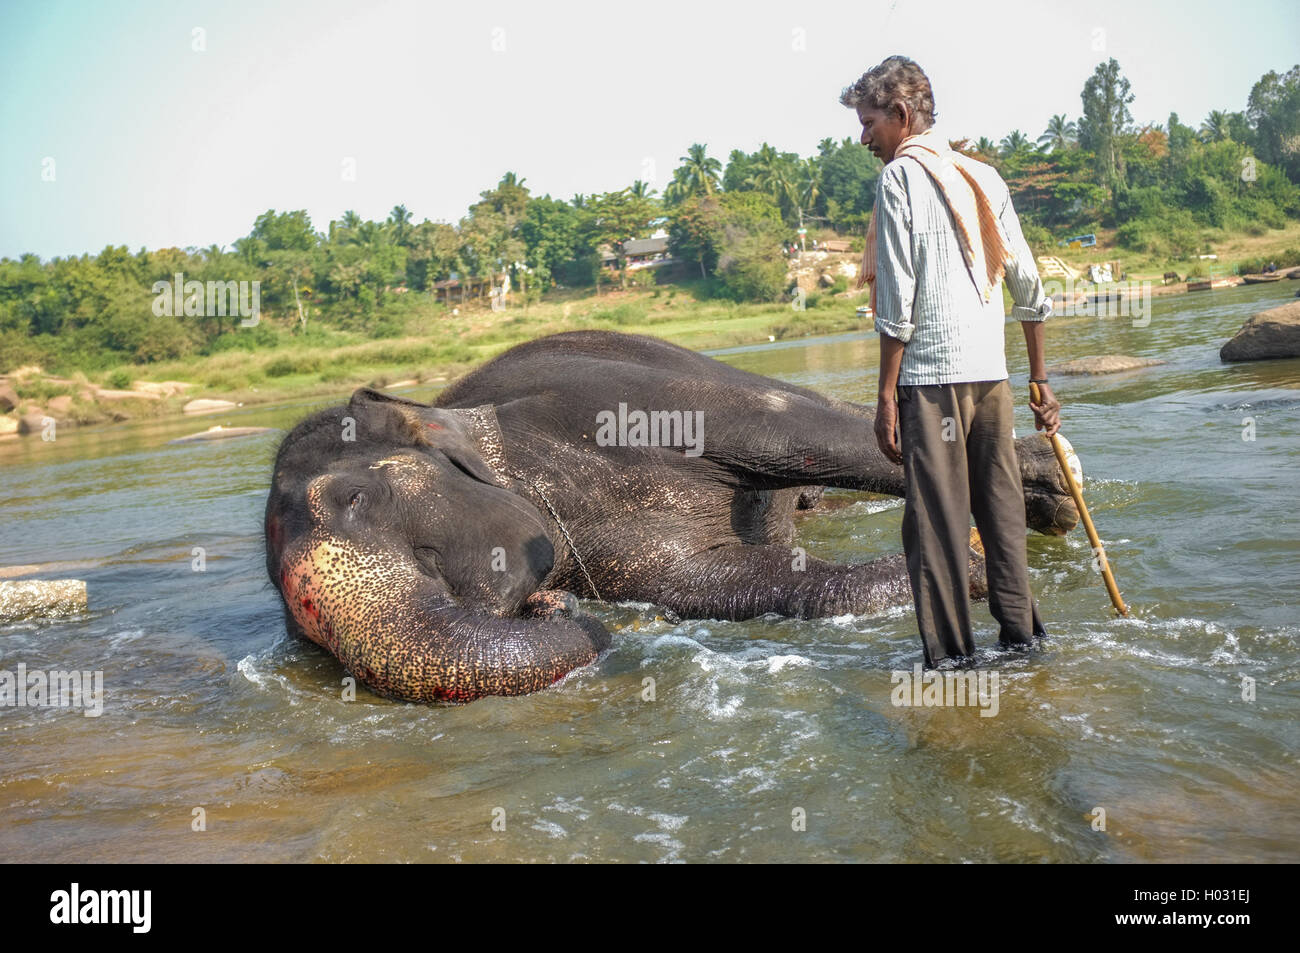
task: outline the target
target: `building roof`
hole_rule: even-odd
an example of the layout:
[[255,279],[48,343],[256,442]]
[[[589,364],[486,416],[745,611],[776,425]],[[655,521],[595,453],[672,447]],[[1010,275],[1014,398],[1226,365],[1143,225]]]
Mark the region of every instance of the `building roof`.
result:
[[625,255],[641,255],[663,253],[667,253],[668,243],[666,238],[651,238],[647,239],[635,239],[624,242],[623,247]]

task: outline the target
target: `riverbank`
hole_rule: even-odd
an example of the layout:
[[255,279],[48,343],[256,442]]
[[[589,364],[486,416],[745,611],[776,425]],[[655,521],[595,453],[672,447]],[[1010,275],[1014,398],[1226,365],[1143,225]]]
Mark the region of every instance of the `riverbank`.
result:
[[670,287],[651,290],[613,291],[598,295],[562,291],[530,307],[469,309],[449,317],[433,306],[410,322],[415,334],[381,339],[317,328],[304,335],[280,334],[276,346],[258,350],[231,349],[199,359],[149,365],[137,379],[99,382],[82,373],[50,377],[38,367],[20,368],[0,380],[0,422],[0,437],[41,433],[43,419],[54,419],[57,427],[88,425],[190,412],[199,417],[242,406],[348,393],[360,386],[394,389],[447,382],[512,346],[540,336],[569,330],[606,329],[654,335],[697,350],[860,330],[865,324],[854,312],[861,294],[810,296],[804,310],[796,311],[787,304],[745,304],[697,300]]
[[[47,419],[62,428],[186,414],[210,421],[212,415],[239,407],[345,394],[362,385],[391,390],[446,383],[513,346],[543,335],[579,329],[606,329],[655,335],[697,351],[869,329],[872,325],[854,312],[866,299],[864,292],[809,295],[802,311],[785,304],[744,304],[696,299],[686,290],[669,285],[655,289],[616,290],[597,295],[582,291],[562,291],[547,296],[541,303],[504,309],[470,308],[451,316],[431,304],[427,314],[416,313],[405,336],[376,339],[316,326],[302,335],[279,329],[271,347],[252,349],[233,348],[202,358],[156,364],[103,374],[98,381],[81,372],[52,377],[37,367],[20,368],[0,378],[0,439],[48,432]],[[1189,293],[1188,281],[1165,285],[1153,281],[1150,292],[1158,297]],[[1096,286],[1076,295],[1101,298],[1115,294],[1109,286]]]

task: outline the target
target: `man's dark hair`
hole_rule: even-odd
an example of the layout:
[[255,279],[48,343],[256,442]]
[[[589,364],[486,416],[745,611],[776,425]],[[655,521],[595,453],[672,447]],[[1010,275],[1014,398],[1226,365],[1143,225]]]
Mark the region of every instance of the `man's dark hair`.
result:
[[919,120],[928,126],[933,124],[935,117],[933,95],[929,79],[917,63],[909,58],[896,55],[888,58],[864,74],[854,83],[843,91],[840,101],[844,106],[855,109],[864,102],[870,108],[889,111],[899,102],[906,103]]

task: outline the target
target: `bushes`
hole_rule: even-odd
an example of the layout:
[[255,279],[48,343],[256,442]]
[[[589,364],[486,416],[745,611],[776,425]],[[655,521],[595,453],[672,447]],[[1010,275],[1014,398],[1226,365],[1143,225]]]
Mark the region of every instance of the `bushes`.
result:
[[294,358],[285,355],[278,357],[265,366],[264,372],[268,378],[278,378],[287,376],[294,373],[310,373],[320,369],[320,360],[313,356],[301,356]]
[[1284,269],[1300,265],[1300,249],[1292,247],[1276,255],[1242,260],[1236,263],[1236,271],[1240,274],[1257,274],[1262,273],[1265,267],[1271,263],[1279,269]]
[[209,355],[234,350],[250,351],[277,347],[280,342],[280,334],[267,319],[262,318],[256,326],[246,327],[236,324],[229,332],[218,334],[200,352]]
[[728,226],[725,233],[724,251],[719,260],[719,272],[722,282],[724,296],[736,302],[758,302],[775,300],[783,294],[787,284],[787,264],[780,252],[779,236],[767,227],[747,230],[734,226]]
[[1116,242],[1125,248],[1174,261],[1184,260],[1197,253],[1202,244],[1201,230],[1190,213],[1185,210],[1167,210],[1161,217],[1152,219],[1138,219],[1122,225],[1116,232]]

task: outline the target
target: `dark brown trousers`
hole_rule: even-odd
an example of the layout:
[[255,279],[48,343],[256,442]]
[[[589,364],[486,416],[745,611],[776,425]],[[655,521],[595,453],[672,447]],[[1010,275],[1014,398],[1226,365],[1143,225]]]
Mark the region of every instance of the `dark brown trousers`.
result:
[[972,513],[985,549],[990,611],[1001,627],[999,642],[1016,645],[1029,644],[1035,635],[1045,635],[1031,592],[1028,576],[1023,488],[1012,435],[1014,402],[1008,380],[899,387],[899,424],[906,488],[902,535],[917,618],[927,668],[948,657],[973,656],[969,599],[969,532]]

